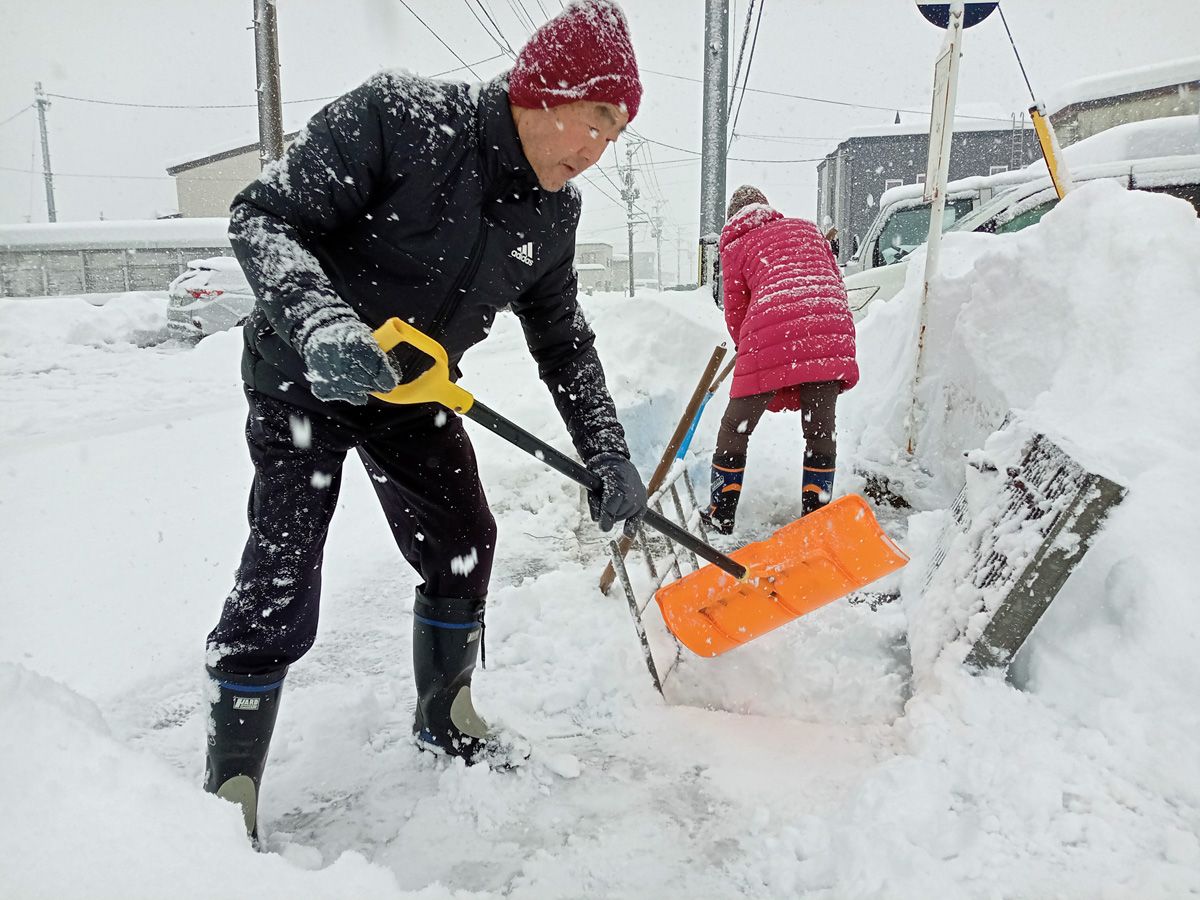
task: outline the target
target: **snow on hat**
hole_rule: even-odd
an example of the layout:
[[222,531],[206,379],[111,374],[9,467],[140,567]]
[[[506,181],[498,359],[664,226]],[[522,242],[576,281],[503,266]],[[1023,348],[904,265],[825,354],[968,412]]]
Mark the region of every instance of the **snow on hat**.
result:
[[768,200],[761,190],[751,185],[742,185],[735,190],[730,199],[727,209],[727,221],[733,218],[741,209],[753,204],[767,204]]
[[638,111],[642,89],[626,20],[618,4],[612,0],[572,0],[561,13],[538,29],[519,53],[509,77],[509,98],[515,105],[527,108],[548,108],[579,101],[605,102],[624,108],[631,122]]

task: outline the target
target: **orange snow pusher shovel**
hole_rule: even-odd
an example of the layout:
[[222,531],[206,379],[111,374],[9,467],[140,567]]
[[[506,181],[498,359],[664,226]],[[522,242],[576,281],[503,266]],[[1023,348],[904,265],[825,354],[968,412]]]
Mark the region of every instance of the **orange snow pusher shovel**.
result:
[[[770,538],[725,555],[650,508],[645,512],[644,523],[712,564],[659,589],[656,596],[668,629],[685,646],[700,656],[715,656],[864,586],[906,564],[907,556],[883,533],[865,501],[852,494],[775,532]],[[591,471],[476,400],[468,391],[450,380],[447,353],[437,341],[398,318],[390,319],[373,333],[385,353],[405,342],[433,359],[433,367],[391,391],[373,395],[390,403],[405,404],[436,402],[479,423],[589,490],[599,489],[601,480]]]

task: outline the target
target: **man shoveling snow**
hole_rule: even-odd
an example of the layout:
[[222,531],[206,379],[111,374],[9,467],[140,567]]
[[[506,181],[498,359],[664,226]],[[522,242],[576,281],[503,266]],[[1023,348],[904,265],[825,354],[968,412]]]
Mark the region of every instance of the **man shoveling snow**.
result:
[[370,397],[416,377],[427,365],[425,357],[382,352],[371,330],[397,316],[439,339],[456,365],[467,349],[487,337],[496,312],[509,303],[521,321],[529,348],[579,454],[604,485],[589,498],[593,516],[603,530],[644,513],[647,493],[630,458],[589,327],[577,307],[573,255],[581,198],[566,182],[594,164],[637,112],[642,90],[624,15],[612,0],[585,0],[571,4],[530,38],[508,76],[475,88],[397,73],[381,73],[320,111],[280,161],[235,198],[231,219],[231,242],[257,297],[246,331],[242,368],[250,408],[246,435],[255,472],[249,507],[250,536],[218,626],[209,634],[207,662],[213,685],[205,789],[241,803],[250,835],[255,835],[258,794],[286,670],[310,649],[316,634],[324,541],[338,497],[343,459],[351,448],[362,457],[401,552],[422,577],[414,607],[415,738],[422,748],[466,759],[510,762],[528,755],[520,739],[491,730],[472,707],[470,684],[480,650],[496,528],[478,476],[475,455],[460,419],[433,403],[397,408]]

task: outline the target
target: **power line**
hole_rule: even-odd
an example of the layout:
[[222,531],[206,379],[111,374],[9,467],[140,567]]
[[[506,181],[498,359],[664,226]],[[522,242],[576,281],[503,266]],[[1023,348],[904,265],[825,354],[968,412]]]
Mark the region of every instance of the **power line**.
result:
[[736,111],[729,129],[729,136],[726,151],[731,148],[736,132],[736,126],[743,105],[751,71],[759,30],[765,7],[765,0],[761,0],[758,7],[758,14],[747,60],[745,77],[743,81],[742,90]]
[[465,5],[479,24],[501,51],[501,54],[515,58],[515,53],[498,27],[481,4],[477,8],[487,17],[497,32],[492,31],[476,11],[476,6],[472,5],[471,0],[464,0]]
[[[161,104],[120,101],[74,96],[48,92],[46,96],[64,100],[101,105],[136,108],[159,109],[182,109],[186,110],[207,109],[234,109],[257,108],[257,104]],[[300,100],[282,101],[289,104],[307,103],[323,100],[333,99],[333,97],[317,97]]]
[[[204,109],[256,109],[258,104],[156,104],[83,97],[48,92],[46,96],[58,99],[92,104],[132,108],[191,110]],[[505,54],[496,54],[485,59],[422,77],[436,78],[500,59]],[[284,104],[300,104],[332,100],[340,96],[336,94],[332,95],[294,100],[283,101]]]
[[482,77],[448,44],[442,39],[440,35],[419,16],[409,5],[405,0],[398,0],[398,2],[432,34],[453,56],[479,80],[482,81]]
[[844,138],[790,135],[773,135],[739,132],[737,136],[742,139],[762,141],[766,142],[797,143],[810,142],[825,143],[835,141],[839,142]]
[[[768,159],[727,157],[727,161],[734,161],[766,164],[816,162],[822,161],[826,157],[822,157],[794,159]],[[686,148],[649,138],[639,132],[635,131],[631,126],[626,129],[640,139],[650,143],[691,154],[697,157],[701,155],[699,151]]]
[[624,204],[613,197],[605,191],[594,181],[585,174],[580,172],[580,176],[592,187],[603,196],[623,210],[624,208]]
[[[735,93],[739,79],[744,53],[754,11],[756,0],[750,0],[747,12],[746,21],[738,54],[734,76],[732,84]],[[732,113],[734,100],[731,94],[727,116]]]
[[[604,175],[605,179],[609,181],[610,185],[619,192],[621,191],[621,187],[614,182],[608,172],[601,166],[598,164],[594,167]],[[618,175],[620,175],[619,166],[618,167]]]
[[[919,110],[890,106],[878,106],[809,96],[747,87],[745,90],[749,92],[798,100],[855,108],[878,110],[891,113],[898,112],[928,116],[929,110]],[[678,80],[702,83],[702,79],[640,67],[640,72],[647,73]],[[1010,120],[996,117],[955,114],[957,118],[1009,123]]]
[[22,108],[12,115],[0,122],[0,127],[12,121],[32,108],[33,104],[29,104]]
[[[105,174],[71,173],[53,172],[54,178],[67,177],[93,179],[151,180],[174,180],[174,176],[157,176]],[[243,185],[247,182],[245,178],[230,179],[226,178],[199,177],[193,180],[212,182],[217,182]],[[35,169],[22,169],[4,166],[0,166],[0,171],[24,174],[41,174]]]
[[[506,0],[507,4],[517,17],[518,23],[523,29],[527,25],[536,32],[537,26],[532,20],[524,6],[516,0]],[[521,21],[524,17],[524,22]]]

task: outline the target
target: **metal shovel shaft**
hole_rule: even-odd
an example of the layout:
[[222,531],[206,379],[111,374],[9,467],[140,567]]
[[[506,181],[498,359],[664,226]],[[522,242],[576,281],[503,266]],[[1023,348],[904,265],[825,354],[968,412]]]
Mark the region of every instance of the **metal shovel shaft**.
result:
[[[603,486],[600,478],[583,466],[477,400],[463,414],[546,464],[590,491],[598,490]],[[684,528],[653,510],[647,509],[643,518],[645,524],[741,581],[746,576],[747,570],[731,558],[697,538]]]

